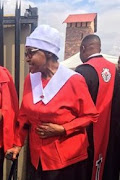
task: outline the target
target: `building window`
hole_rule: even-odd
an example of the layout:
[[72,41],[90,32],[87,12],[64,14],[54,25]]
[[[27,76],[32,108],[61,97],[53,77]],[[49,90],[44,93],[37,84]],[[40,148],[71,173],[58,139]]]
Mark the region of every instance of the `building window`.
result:
[[72,23],[72,27],[76,27],[76,23]]
[[67,23],[67,27],[70,28],[68,27],[72,27],[72,23]]
[[91,23],[89,22],[87,22],[87,27],[89,27]]
[[82,27],[86,27],[86,25],[87,27],[86,22],[82,22]]
[[81,27],[82,25],[81,21],[80,23],[79,21],[77,24],[77,27]]

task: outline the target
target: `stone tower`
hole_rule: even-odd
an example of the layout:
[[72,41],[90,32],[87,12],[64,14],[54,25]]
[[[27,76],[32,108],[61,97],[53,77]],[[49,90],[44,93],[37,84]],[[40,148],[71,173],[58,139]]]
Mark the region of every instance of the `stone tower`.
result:
[[69,15],[65,21],[63,22],[66,23],[67,23],[66,32],[65,49],[65,58],[63,59],[66,59],[70,57],[79,52],[81,42],[83,38],[84,37],[89,34],[91,34],[97,31],[97,13],[90,13],[88,14],[79,14]]

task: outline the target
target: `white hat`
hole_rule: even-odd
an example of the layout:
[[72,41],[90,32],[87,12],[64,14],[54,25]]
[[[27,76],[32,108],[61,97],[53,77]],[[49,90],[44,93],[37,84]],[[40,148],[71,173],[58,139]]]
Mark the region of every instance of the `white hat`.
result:
[[58,53],[60,49],[60,37],[59,33],[56,29],[51,27],[48,25],[39,25],[26,39],[26,43],[25,47],[26,46],[34,47],[40,49],[50,52],[51,52],[57,56],[58,56]]

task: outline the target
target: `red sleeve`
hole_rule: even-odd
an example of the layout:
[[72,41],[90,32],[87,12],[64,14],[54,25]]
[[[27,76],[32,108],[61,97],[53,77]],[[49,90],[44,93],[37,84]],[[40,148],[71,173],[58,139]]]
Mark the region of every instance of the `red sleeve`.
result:
[[22,104],[20,109],[18,118],[16,126],[15,136],[14,141],[14,145],[19,146],[23,146],[26,138],[28,134],[29,124],[27,120],[26,114],[24,112],[24,108]]
[[[28,134],[29,126],[29,125],[26,114],[24,108],[23,103],[22,101],[21,106],[19,112],[18,118],[16,126],[15,135],[14,141],[14,145],[19,146],[23,146],[26,138]],[[26,79],[24,84],[23,99],[24,97],[26,83]]]
[[18,107],[18,99],[14,83],[12,77],[6,68],[2,68],[1,71],[3,79],[1,83],[1,87],[2,95],[1,100],[2,98],[2,109],[1,109],[3,117],[3,140],[4,150],[6,153],[6,150],[11,148],[13,146],[14,136],[15,124],[17,119]]
[[76,101],[75,107],[78,118],[76,118],[70,122],[63,125],[64,129],[65,128],[67,135],[68,135],[76,131],[80,131],[80,129],[87,126],[92,122],[97,122],[98,118],[98,114],[99,115],[93,102],[89,93],[88,88],[85,81],[83,77],[81,75],[80,79],[75,79],[72,83],[71,85],[73,86],[74,92],[75,97]]

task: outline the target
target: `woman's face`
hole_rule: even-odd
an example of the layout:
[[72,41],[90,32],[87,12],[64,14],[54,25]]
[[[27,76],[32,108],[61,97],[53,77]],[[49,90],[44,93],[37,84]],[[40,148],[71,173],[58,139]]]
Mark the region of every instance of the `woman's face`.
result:
[[43,72],[45,68],[46,62],[46,57],[43,51],[40,50],[36,48],[30,47],[26,47],[25,54],[25,59],[26,61],[29,65],[29,72],[34,73],[39,72]]

